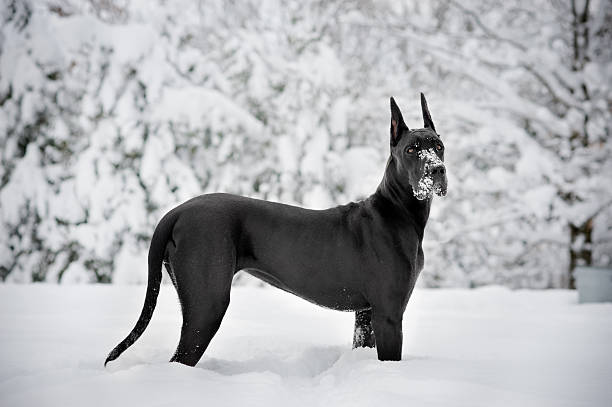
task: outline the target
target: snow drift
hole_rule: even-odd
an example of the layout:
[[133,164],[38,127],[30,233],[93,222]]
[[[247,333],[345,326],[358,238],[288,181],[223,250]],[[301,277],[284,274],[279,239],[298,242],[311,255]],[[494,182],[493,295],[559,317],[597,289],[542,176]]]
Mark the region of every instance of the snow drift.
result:
[[220,329],[199,364],[192,368],[168,362],[178,341],[181,321],[179,306],[172,287],[163,286],[153,320],[142,338],[116,361],[103,368],[104,358],[117,341],[131,328],[140,309],[144,292],[143,286],[106,286],[0,285],[0,406],[85,406],[134,405],[167,406],[204,404],[218,406],[407,406],[606,406],[612,398],[612,353],[608,350],[612,341],[612,304],[578,305],[575,291],[511,291],[497,287],[470,290],[416,290],[405,314],[403,361],[379,363],[374,349],[351,350],[353,314],[322,309],[279,290],[237,287],[232,292],[232,302]]

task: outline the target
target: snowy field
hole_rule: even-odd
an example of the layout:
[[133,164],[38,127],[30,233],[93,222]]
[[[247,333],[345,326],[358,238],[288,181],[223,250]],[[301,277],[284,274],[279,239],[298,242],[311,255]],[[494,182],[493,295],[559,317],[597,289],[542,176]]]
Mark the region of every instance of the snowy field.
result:
[[139,314],[145,290],[144,286],[110,286],[0,285],[0,404],[4,406],[187,406],[191,405],[222,406],[550,406],[612,406],[612,304],[578,304],[575,291],[511,291],[496,287],[473,290],[416,290],[405,315],[403,361],[380,363],[373,349],[351,351],[353,314],[324,310],[278,290],[237,286],[232,293],[232,302],[220,330],[200,363],[194,368],[168,363],[177,343],[181,319],[176,296],[171,287],[162,287],[159,303],[148,330],[136,344],[105,369],[102,364],[106,355],[130,330]]

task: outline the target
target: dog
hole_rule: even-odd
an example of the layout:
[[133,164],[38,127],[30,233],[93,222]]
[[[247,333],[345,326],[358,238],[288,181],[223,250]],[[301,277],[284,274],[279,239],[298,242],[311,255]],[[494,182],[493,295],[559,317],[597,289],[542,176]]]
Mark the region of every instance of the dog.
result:
[[161,284],[163,262],[178,294],[183,318],[180,341],[171,361],[194,366],[200,359],[220,325],[230,301],[230,290],[234,274],[242,270],[274,286],[321,306],[338,310],[355,312],[353,347],[376,347],[379,361],[400,360],[402,349],[402,317],[424,262],[422,243],[424,231],[429,216],[433,195],[446,196],[447,180],[444,163],[444,146],[434,126],[425,97],[421,92],[421,103],[424,128],[409,130],[395,101],[391,98],[390,154],[382,180],[374,194],[362,201],[323,210],[314,210],[227,194],[209,194],[196,197],[174,208],[163,217],[154,231],[148,255],[148,285],[143,309],[132,332],[110,352],[104,364],[114,360],[140,337],[152,317]]

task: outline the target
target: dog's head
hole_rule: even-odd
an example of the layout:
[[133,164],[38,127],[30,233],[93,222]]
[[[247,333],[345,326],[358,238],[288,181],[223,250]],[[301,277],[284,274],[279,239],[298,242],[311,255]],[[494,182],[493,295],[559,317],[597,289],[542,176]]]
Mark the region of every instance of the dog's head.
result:
[[391,108],[391,155],[395,164],[400,184],[409,184],[416,198],[420,200],[431,198],[434,193],[439,196],[445,196],[447,191],[447,183],[446,170],[444,164],[444,146],[435,129],[427,104],[425,97],[421,92],[421,103],[424,125],[423,129],[410,130],[403,120],[401,112],[394,99],[390,98]]

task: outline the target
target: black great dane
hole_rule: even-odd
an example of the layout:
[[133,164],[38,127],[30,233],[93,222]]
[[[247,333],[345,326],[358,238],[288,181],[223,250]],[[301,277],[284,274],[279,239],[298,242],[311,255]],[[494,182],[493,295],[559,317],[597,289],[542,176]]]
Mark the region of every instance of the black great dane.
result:
[[232,279],[236,272],[243,270],[270,284],[321,306],[356,313],[353,347],[376,347],[379,360],[400,360],[402,348],[402,317],[424,262],[422,242],[433,194],[445,196],[447,188],[444,160],[444,147],[429,113],[425,97],[421,94],[424,129],[409,130],[397,105],[391,97],[390,153],[383,178],[375,193],[365,200],[324,210],[313,210],[226,194],[209,194],[194,198],[173,209],[162,218],[153,234],[148,257],[148,285],[143,310],[132,332],[110,352],[105,364],[115,359],[138,339],[148,325],[155,308],[162,277],[161,267],[164,263],[180,298],[183,320],[179,345],[171,360],[192,366],[197,363],[218,329],[229,304]]

